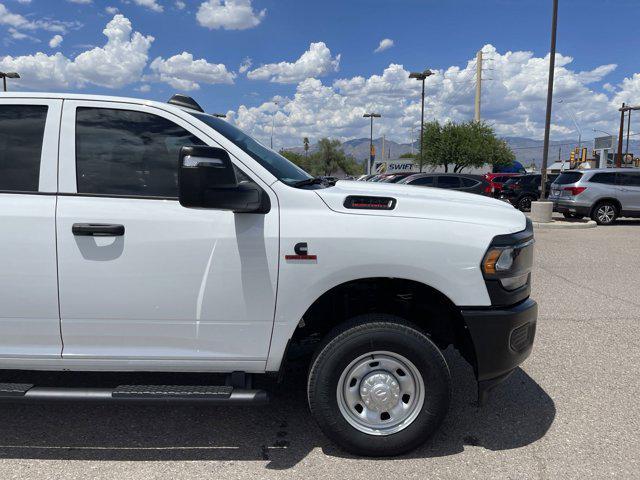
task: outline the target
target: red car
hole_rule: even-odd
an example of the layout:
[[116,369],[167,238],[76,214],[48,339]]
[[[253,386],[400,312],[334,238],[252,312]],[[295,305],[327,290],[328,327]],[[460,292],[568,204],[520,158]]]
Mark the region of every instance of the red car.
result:
[[490,196],[494,196],[497,197],[501,191],[505,182],[511,178],[523,176],[519,173],[488,173],[484,175],[489,185],[486,189],[485,193]]

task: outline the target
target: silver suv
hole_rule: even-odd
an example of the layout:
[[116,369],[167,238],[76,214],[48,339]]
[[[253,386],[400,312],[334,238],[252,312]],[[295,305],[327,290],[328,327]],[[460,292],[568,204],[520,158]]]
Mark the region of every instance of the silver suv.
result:
[[632,168],[609,168],[589,170],[572,170],[561,173],[551,186],[549,200],[554,201],[554,209],[563,214],[568,218],[577,218],[590,217],[600,225],[611,225],[619,216],[632,217],[640,217],[640,169]]

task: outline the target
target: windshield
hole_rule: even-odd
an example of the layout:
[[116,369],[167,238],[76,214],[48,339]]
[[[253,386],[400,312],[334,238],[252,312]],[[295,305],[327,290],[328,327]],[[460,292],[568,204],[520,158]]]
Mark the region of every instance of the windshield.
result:
[[298,182],[312,178],[312,176],[276,152],[264,146],[257,141],[229,123],[219,118],[210,115],[188,112],[211,127],[244,151],[262,166],[281,181],[291,185]]

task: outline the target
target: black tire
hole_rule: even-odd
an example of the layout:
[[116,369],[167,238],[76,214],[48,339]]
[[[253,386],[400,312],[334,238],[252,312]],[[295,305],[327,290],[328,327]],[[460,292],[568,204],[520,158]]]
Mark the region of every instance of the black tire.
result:
[[602,201],[597,204],[593,209],[591,217],[598,225],[610,225],[614,223],[617,218],[619,214],[618,208],[616,204],[610,201]]
[[564,212],[563,215],[566,219],[582,219],[585,217],[582,215],[580,215],[576,213],[568,212]]
[[[438,347],[421,331],[398,317],[385,314],[370,314],[357,317],[331,332],[317,349],[309,371],[307,392],[310,410],[324,434],[343,449],[357,455],[370,456],[395,456],[412,450],[427,440],[440,426],[449,408],[451,393],[451,385],[449,368]],[[338,384],[343,373],[353,361],[372,352],[388,352],[402,356],[412,363],[424,384],[424,402],[419,409],[419,402],[415,408],[415,418],[399,431],[384,435],[375,435],[362,432],[354,427],[340,410],[338,395]]]
[[518,200],[517,205],[516,204],[517,209],[523,212],[529,212],[531,209],[531,202],[536,200],[535,199],[535,198],[531,196],[524,196]]

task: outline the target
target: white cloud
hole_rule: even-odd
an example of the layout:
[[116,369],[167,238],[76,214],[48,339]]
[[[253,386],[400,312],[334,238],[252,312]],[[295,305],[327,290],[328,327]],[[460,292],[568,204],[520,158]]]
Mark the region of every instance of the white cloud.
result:
[[19,2],[17,3],[26,4],[30,4],[32,0],[16,0]]
[[0,68],[20,72],[22,77],[19,81],[22,87],[51,89],[68,88],[81,88],[88,84],[92,84],[109,88],[119,88],[138,81],[148,60],[148,51],[155,38],[148,36],[144,36],[138,32],[133,32],[131,22],[123,15],[116,15],[106,26],[102,33],[108,38],[106,44],[81,53],[72,60],[58,52],[54,55],[47,55],[41,52],[17,57],[8,56],[0,57]]
[[112,6],[109,6],[105,7],[105,12],[111,15],[114,15],[118,13],[119,11],[120,10],[116,7]]
[[323,76],[338,70],[341,55],[339,54],[332,58],[331,52],[324,42],[310,43],[309,50],[303,53],[301,57],[292,63],[283,61],[278,63],[264,65],[248,72],[247,77],[253,80],[267,80],[278,83],[296,83],[308,78]]
[[69,2],[79,4],[91,4],[92,2],[92,0],[66,0]]
[[[367,111],[381,112],[382,117],[376,124],[376,136],[383,134],[396,141],[408,142],[411,127],[419,127],[421,82],[408,78],[410,69],[391,63],[383,72],[369,76],[338,79],[327,85],[314,78],[305,79],[299,83],[293,96],[282,99],[275,117],[278,145],[296,145],[304,135],[316,139],[324,136],[345,139],[368,137],[369,124],[361,116]],[[483,48],[486,58],[491,60],[491,75],[483,82],[482,118],[493,126],[500,135],[541,138],[543,134],[548,70],[548,58],[534,56],[533,52],[519,51],[500,53],[490,44]],[[575,115],[584,133],[594,128],[610,131],[619,117],[617,110],[622,102],[640,98],[640,72],[616,85],[613,93],[596,85],[615,69],[615,65],[603,65],[586,72],[571,70],[572,58],[558,54],[556,60],[556,77],[552,123],[553,138],[577,138],[571,115]],[[425,121],[465,121],[473,119],[474,107],[475,61],[472,57],[465,65],[436,70],[426,81]],[[274,112],[273,102],[269,100],[257,106],[241,106],[228,117],[240,126],[263,140],[269,138]]]
[[242,74],[246,72],[251,68],[252,64],[252,59],[248,57],[246,57],[242,62],[238,69],[239,73]]
[[266,8],[256,13],[253,9],[252,0],[207,0],[200,4],[196,17],[198,22],[201,26],[211,29],[242,30],[252,28],[260,24],[266,13]]
[[186,6],[185,2],[181,0],[176,0],[175,3],[175,7],[180,10],[183,10]]
[[12,13],[3,3],[0,3],[0,25],[4,25],[15,29],[16,30],[26,30],[31,31],[40,30],[44,30],[52,32],[66,33],[69,28],[76,28],[81,25],[77,22],[65,22],[47,19],[31,20],[19,14]]
[[183,52],[182,54],[173,56],[165,60],[160,57],[156,58],[150,65],[151,70],[155,73],[157,80],[167,83],[174,88],[187,91],[200,89],[200,83],[211,84],[233,84],[235,76],[234,72],[229,72],[224,64],[212,64],[203,59],[194,60],[193,55],[187,52]]
[[63,42],[63,38],[61,35],[57,34],[58,35],[53,36],[49,42],[49,47],[52,48],[57,48]]
[[386,38],[382,40],[381,40],[378,47],[373,51],[376,53],[381,52],[390,48],[394,46],[394,42],[392,39]]
[[134,3],[138,5],[159,13],[164,11],[164,7],[156,2],[158,1],[156,0],[133,0]]

